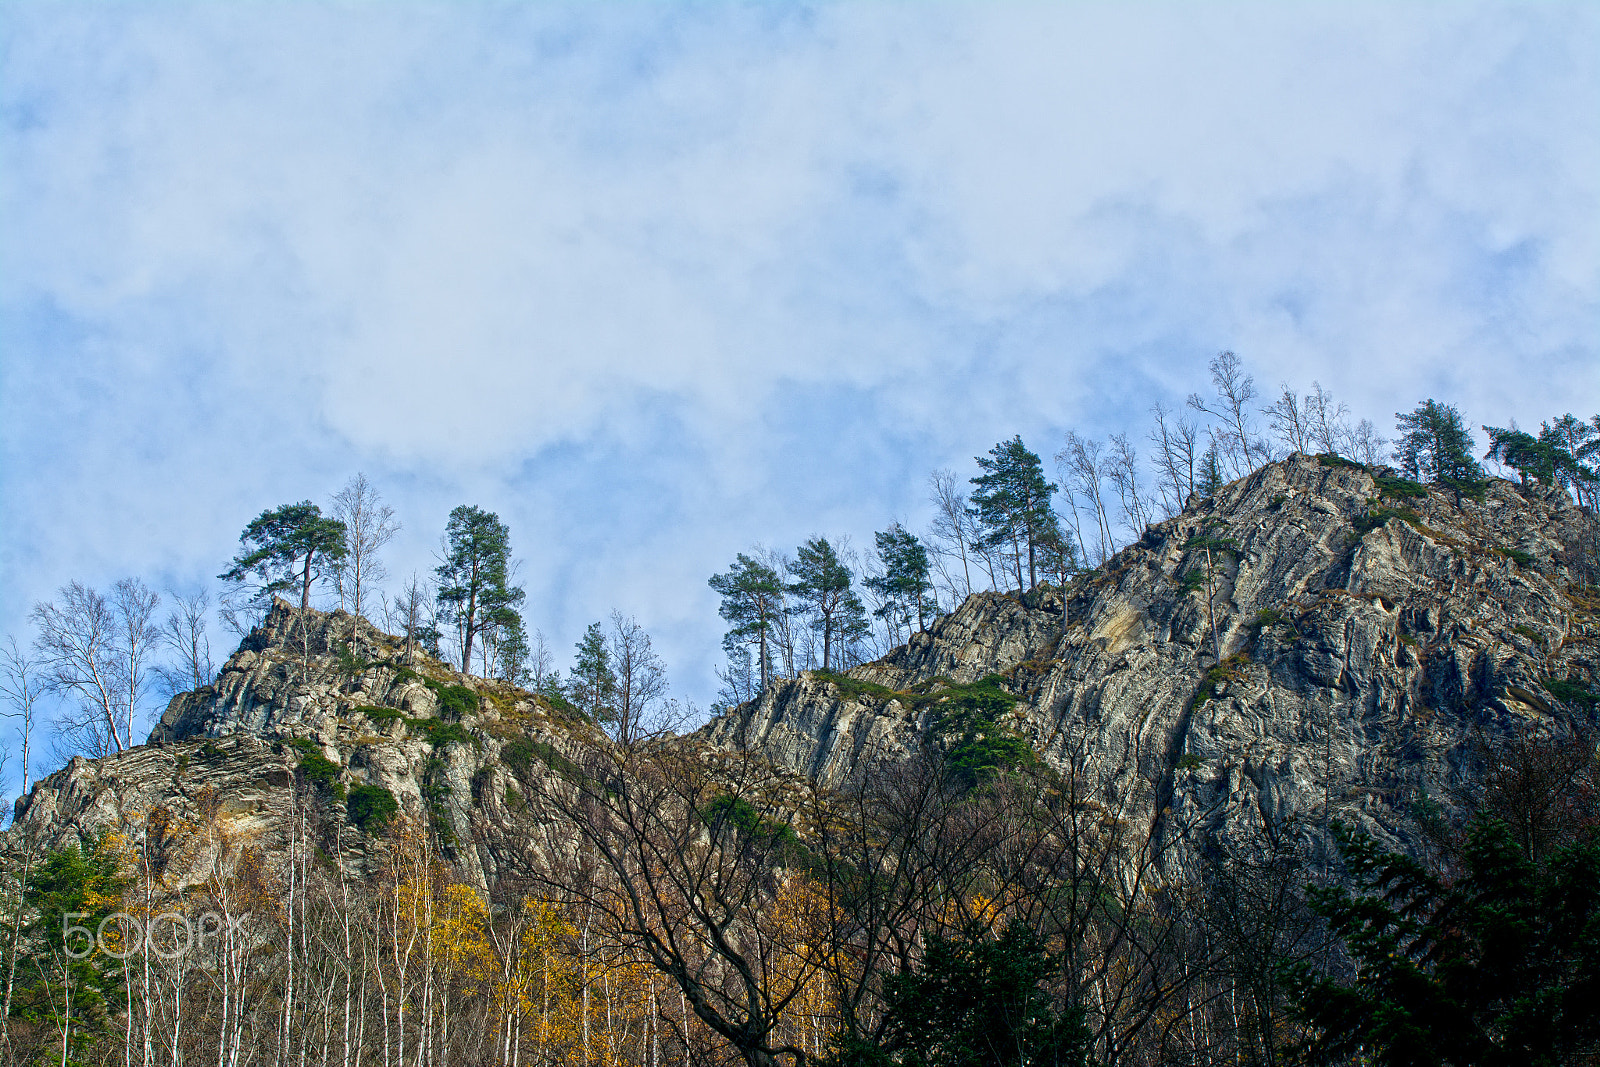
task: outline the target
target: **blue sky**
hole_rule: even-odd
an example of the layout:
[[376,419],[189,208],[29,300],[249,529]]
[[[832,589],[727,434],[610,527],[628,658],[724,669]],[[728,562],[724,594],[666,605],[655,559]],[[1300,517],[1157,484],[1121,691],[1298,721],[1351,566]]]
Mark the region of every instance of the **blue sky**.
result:
[[61,4],[14,2],[0,22],[0,631],[27,639],[26,611],[68,580],[190,585],[221,571],[245,522],[268,505],[326,497],[364,470],[406,523],[388,558],[392,571],[427,570],[450,507],[475,502],[509,522],[528,594],[525,615],[565,654],[587,623],[619,607],[653,631],[681,696],[708,701],[722,626],[706,578],[756,541],[788,549],[817,532],[865,543],[892,519],[923,523],[928,471],[958,468],[1013,432],[1048,457],[1065,431],[1144,433],[1146,408],[1204,386],[1207,358],[1232,348],[1266,386],[1320,382],[1382,428],[1424,396],[1459,403],[1473,425],[1600,410],[1600,18],[1591,4],[1123,4]]

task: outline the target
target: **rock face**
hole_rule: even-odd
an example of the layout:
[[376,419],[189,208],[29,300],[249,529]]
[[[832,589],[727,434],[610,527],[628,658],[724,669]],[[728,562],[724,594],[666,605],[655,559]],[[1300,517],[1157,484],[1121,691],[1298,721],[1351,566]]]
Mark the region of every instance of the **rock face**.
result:
[[191,839],[167,858],[163,874],[174,889],[204,881],[211,874],[219,851],[204,841],[221,838],[271,854],[283,846],[300,813],[321,824],[323,841],[358,872],[373,861],[373,838],[347,823],[345,797],[359,785],[387,789],[403,811],[437,830],[461,876],[484,887],[519,866],[530,828],[521,824],[519,796],[549,771],[533,753],[559,751],[599,739],[592,729],[527,691],[461,674],[419,652],[407,664],[402,642],[345,613],[301,612],[282,600],[225,664],[213,686],[174,697],[144,746],[98,760],[77,758],[18,801],[10,835],[55,848],[107,830],[141,841]]
[[[1107,810],[1173,844],[1162,862],[1179,878],[1208,850],[1251,851],[1267,838],[1292,840],[1308,857],[1329,856],[1328,822],[1354,822],[1396,846],[1416,845],[1415,804],[1455,805],[1497,742],[1527,728],[1560,732],[1592,711],[1559,701],[1544,683],[1569,678],[1592,693],[1600,666],[1600,602],[1571,589],[1562,546],[1594,521],[1557,494],[1492,482],[1479,501],[1396,481],[1389,472],[1299,456],[1264,468],[1192,506],[1066,589],[976,595],[886,658],[837,676],[810,674],[774,683],[757,699],[706,725],[696,743],[764,754],[777,768],[835,787],[865,768],[950,744],[943,693],[995,674],[1015,705],[998,726],[1029,743],[1042,760],[1084,782]],[[421,654],[408,661],[399,641],[344,613],[302,613],[281,601],[205,689],[174,698],[144,746],[101,760],[75,759],[19,801],[9,839],[58,845],[109,829],[156,844],[187,836],[189,846],[170,849],[164,874],[174,888],[205,881],[218,862],[221,837],[273,853],[305,816],[319,824],[324,848],[358,872],[377,862],[373,839],[349,823],[345,796],[361,785],[389,790],[404,812],[433,827],[461,877],[485,887],[524,870],[538,832],[525,799],[567,754],[605,741],[593,728],[539,696],[462,674]]]
[[1062,592],[1042,587],[1025,596],[979,593],[883,660],[851,669],[845,683],[812,673],[778,684],[703,729],[716,744],[759,750],[779,764],[831,784],[841,782],[873,760],[900,758],[936,737],[941,708],[928,694],[997,673],[1017,704],[1007,723],[1048,763],[1081,776],[1110,808],[1180,845],[1169,853],[1180,869],[1210,848],[1250,850],[1266,838],[1292,833],[1310,856],[1329,855],[1328,821],[1354,822],[1393,845],[1415,845],[1414,806],[1421,800],[1451,808],[1496,743],[1522,728],[1565,730],[1586,713],[1551,696],[1543,681],[1573,677],[1592,691],[1600,661],[1600,605],[1570,590],[1562,549],[1590,519],[1559,494],[1492,481],[1479,501],[1402,482],[1387,471],[1297,455],[1257,471],[1147,531],[1141,540]]

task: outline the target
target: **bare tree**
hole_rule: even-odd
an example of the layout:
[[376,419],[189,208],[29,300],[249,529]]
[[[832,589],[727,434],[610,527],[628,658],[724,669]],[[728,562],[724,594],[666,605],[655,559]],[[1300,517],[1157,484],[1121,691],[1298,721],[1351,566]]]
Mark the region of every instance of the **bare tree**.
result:
[[1262,414],[1267,415],[1273,434],[1288,453],[1306,453],[1310,451],[1311,415],[1313,397],[1307,396],[1307,405],[1303,408],[1297,395],[1287,383],[1280,383],[1280,395],[1274,402],[1262,409]]
[[614,733],[616,740],[623,744],[633,744],[657,732],[654,714],[668,688],[665,665],[654,652],[649,635],[633,617],[626,617],[615,609],[610,616],[611,628],[610,641],[616,684]]
[[807,1053],[783,1038],[783,1015],[818,975],[822,961],[821,941],[794,924],[819,917],[813,909],[773,907],[791,879],[784,873],[795,841],[770,786],[774,785],[759,756],[709,752],[686,741],[658,745],[598,747],[574,755],[578,770],[567,778],[549,777],[531,799],[545,809],[547,834],[534,854],[539,889],[584,917],[585,929],[673,982],[698,1020],[731,1046],[750,1067],[778,1067],[782,1055],[804,1064]]
[[1270,451],[1256,434],[1249,413],[1250,406],[1257,396],[1252,376],[1243,373],[1242,361],[1231,351],[1224,351],[1216,356],[1209,365],[1216,394],[1209,402],[1197,393],[1191,393],[1187,402],[1190,407],[1221,420],[1222,426],[1216,430],[1216,437],[1235,477],[1243,476],[1260,464],[1270,460]]
[[1189,497],[1195,490],[1199,458],[1198,427],[1191,421],[1181,418],[1158,402],[1150,409],[1157,423],[1148,438],[1156,449],[1157,486],[1166,516],[1171,517],[1180,513]]
[[[1075,431],[1068,431],[1064,448],[1056,453],[1055,458],[1063,473],[1063,484],[1068,487],[1067,498],[1076,520],[1079,498],[1084,500],[1094,519],[1098,551],[1094,562],[1098,565],[1114,554],[1115,546],[1102,489],[1102,480],[1107,472],[1101,458],[1102,444],[1089,438],[1080,437]],[[1078,536],[1080,545],[1087,554],[1090,548],[1079,527]]]
[[[957,488],[959,481],[954,471],[941,469],[930,474],[930,501],[936,512],[930,526],[928,542],[937,568],[949,590],[952,602],[958,602],[971,594],[973,590],[968,546],[977,536],[966,495]],[[952,563],[957,559],[960,563],[959,584],[955,579]]]
[[1111,447],[1105,462],[1105,472],[1117,492],[1124,523],[1133,538],[1139,537],[1151,518],[1146,503],[1141,495],[1138,480],[1138,465],[1136,452],[1125,434],[1113,434],[1109,439]]
[[1375,427],[1371,420],[1362,418],[1346,441],[1349,450],[1356,461],[1369,465],[1377,465],[1383,461],[1388,441],[1376,433]]
[[434,632],[432,617],[435,601],[432,588],[414,571],[400,594],[391,601],[386,602],[386,628],[402,633],[405,638],[404,662],[408,664],[412,662],[416,645],[425,632]]
[[0,713],[0,717],[15,719],[21,743],[21,796],[28,793],[32,738],[36,726],[37,702],[46,690],[46,681],[41,675],[40,664],[20,648],[14,637],[8,636],[5,644],[0,647],[0,696],[12,710]]
[[1313,381],[1313,391],[1305,397],[1304,411],[1306,420],[1308,445],[1325,454],[1338,454],[1347,450],[1351,432],[1348,424],[1349,408],[1341,402],[1336,403],[1331,394],[1322,387],[1319,382]]
[[162,689],[168,697],[184,692],[197,690],[210,683],[215,675],[215,667],[211,657],[207,621],[210,604],[209,593],[202,587],[192,594],[182,594],[169,590],[168,594],[175,606],[163,623],[161,635],[163,642],[176,654],[175,664],[157,668]]
[[36,604],[31,615],[40,632],[36,642],[52,689],[77,697],[78,707],[64,712],[57,722],[68,748],[100,757],[130,747],[133,721],[154,677],[147,660],[160,640],[160,631],[151,621],[160,597],[135,579],[123,579],[115,585],[110,599],[74,580],[59,591],[61,606],[48,601]]
[[335,577],[342,608],[348,598],[353,613],[362,617],[373,589],[387,577],[387,571],[377,554],[401,528],[392,508],[383,504],[379,495],[363,473],[357,473],[332,500],[332,517],[345,524],[348,553],[338,564]]

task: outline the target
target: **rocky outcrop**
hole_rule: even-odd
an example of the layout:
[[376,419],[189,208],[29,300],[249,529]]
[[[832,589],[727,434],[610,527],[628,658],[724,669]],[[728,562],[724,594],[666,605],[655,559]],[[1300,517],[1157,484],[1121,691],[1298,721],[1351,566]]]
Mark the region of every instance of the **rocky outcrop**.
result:
[[486,887],[524,862],[528,830],[517,798],[547,773],[550,755],[600,739],[581,719],[517,688],[461,674],[420,652],[407,657],[400,641],[345,613],[301,612],[281,600],[224,665],[213,685],[174,697],[144,746],[96,760],[77,758],[18,800],[10,838],[56,848],[106,831],[157,847],[166,883],[180,889],[210,877],[225,837],[233,855],[248,846],[270,855],[280,850],[296,824],[315,823],[322,846],[361,873],[375,862],[377,839],[348,823],[346,799],[358,786],[380,787],[395,797],[401,811],[432,828],[462,877]]
[[[947,723],[956,696],[992,675],[1015,705],[995,727],[1027,742],[1040,759],[1084,784],[1109,814],[1154,833],[1175,878],[1212,850],[1249,852],[1268,840],[1290,841],[1310,859],[1330,857],[1329,823],[1354,822],[1395,845],[1416,845],[1415,805],[1457,806],[1497,744],[1521,731],[1567,731],[1592,710],[1560,699],[1600,689],[1600,603],[1571,588],[1563,548],[1591,519],[1558,494],[1492,481],[1478,499],[1403,483],[1383,470],[1298,455],[1260,470],[1187,509],[1064,590],[977,594],[891,655],[838,676],[810,673],[775,683],[683,744],[764,755],[776,771],[837,787],[865,769],[957,743]],[[276,853],[296,827],[313,826],[326,853],[360,873],[381,859],[380,841],[352,824],[346,798],[360,786],[382,788],[443,847],[460,876],[486,888],[527,871],[532,843],[547,838],[526,798],[603,736],[573,712],[510,686],[464,675],[345,613],[300,612],[281,600],[206,688],[174,698],[144,746],[100,760],[76,759],[21,798],[7,840],[54,846],[113,830],[161,854],[165,880],[176,889],[206,880],[221,860],[221,840]]]
[[1559,493],[1491,481],[1479,500],[1403,482],[1391,471],[1298,455],[1259,470],[1147,531],[1139,541],[1061,592],[1042,587],[1025,596],[979,593],[883,660],[853,668],[844,680],[811,673],[779,684],[705,727],[703,736],[722,745],[751,748],[823,782],[841,783],[873,760],[893,760],[939,740],[940,692],[996,673],[1018,705],[1007,722],[1047,763],[1085,779],[1111,810],[1183,845],[1169,853],[1182,866],[1210,848],[1249,850],[1265,840],[1294,835],[1309,856],[1328,855],[1330,820],[1353,822],[1393,844],[1415,845],[1414,807],[1420,800],[1451,808],[1498,741],[1524,729],[1564,731],[1586,712],[1556,699],[1544,682],[1571,677],[1593,690],[1600,662],[1598,606],[1570,589],[1562,547],[1588,519]]

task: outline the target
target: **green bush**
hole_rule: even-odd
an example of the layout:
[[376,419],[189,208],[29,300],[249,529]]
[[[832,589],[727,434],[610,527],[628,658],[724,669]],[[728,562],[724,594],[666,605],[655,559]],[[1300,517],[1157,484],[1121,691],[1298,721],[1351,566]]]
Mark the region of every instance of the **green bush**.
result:
[[1412,509],[1396,507],[1378,507],[1370,509],[1365,515],[1355,518],[1352,523],[1357,535],[1362,536],[1384,525],[1392,519],[1400,519],[1416,527],[1421,518]]
[[1600,694],[1596,694],[1570,677],[1565,680],[1550,678],[1543,681],[1543,687],[1553,696],[1562,702],[1577,705],[1592,713],[1600,704]]
[[479,742],[459,723],[447,723],[438,718],[427,718],[407,720],[413,732],[421,737],[437,749],[454,742],[478,746]]
[[1202,761],[1196,754],[1190,753],[1186,753],[1178,760],[1176,765],[1179,770],[1188,771],[1197,769],[1202,765]]
[[1533,555],[1523,550],[1512,548],[1495,548],[1496,552],[1510,559],[1522,568],[1531,568],[1535,566],[1537,561]]
[[458,719],[467,714],[477,712],[479,705],[478,697],[475,691],[465,686],[457,685],[447,686],[431,685],[437,697],[440,717]]
[[1425,498],[1428,494],[1427,488],[1420,483],[1406,479],[1379,475],[1373,479],[1382,495],[1401,498]]
[[1346,458],[1335,453],[1323,453],[1316,456],[1319,462],[1323,467],[1364,469],[1364,465],[1360,463]]
[[355,713],[360,714],[376,722],[391,722],[397,720],[405,720],[403,712],[393,708],[367,705],[362,705],[352,709]]
[[297,764],[297,769],[307,784],[319,789],[328,790],[336,784],[341,769],[339,765],[329,760],[323,755],[319,746],[308,738],[291,739],[288,744],[300,754]]
[[347,803],[347,816],[349,822],[369,834],[381,831],[398,811],[398,803],[392,792],[381,786],[362,784],[351,789]]
[[1264,628],[1276,625],[1283,620],[1283,613],[1273,608],[1263,608],[1256,613],[1251,624],[1257,628]]
[[762,816],[753,804],[745,798],[724,794],[713,799],[701,812],[702,818],[713,830],[726,826],[734,827],[747,836],[775,846],[790,847],[799,843],[791,824]]
[[845,674],[828,670],[816,670],[811,672],[814,677],[830,683],[838,688],[845,699],[858,699],[864,696],[887,700],[896,698],[901,695],[894,690],[880,684],[854,678]]
[[520,777],[526,779],[535,775],[534,761],[541,762],[565,778],[572,778],[580,772],[578,766],[548,743],[535,741],[525,738],[518,738],[503,746],[500,756],[501,761]]

